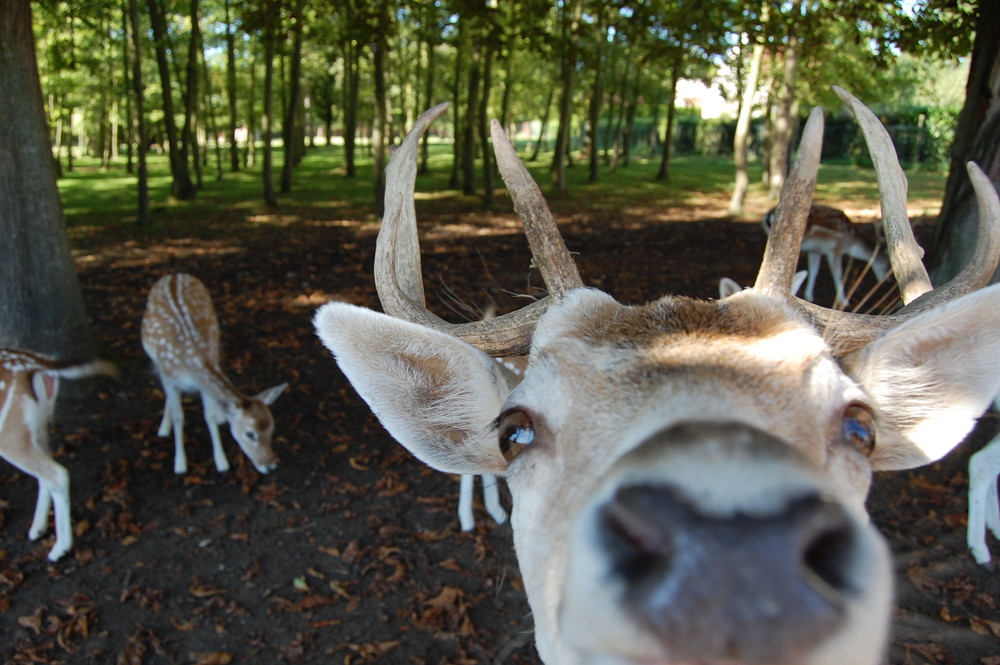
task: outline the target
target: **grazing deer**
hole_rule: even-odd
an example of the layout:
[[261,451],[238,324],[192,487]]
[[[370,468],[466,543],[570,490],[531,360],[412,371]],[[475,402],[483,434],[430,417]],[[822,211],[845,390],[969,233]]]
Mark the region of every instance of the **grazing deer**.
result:
[[[1000,286],[984,288],[1000,258],[1000,200],[981,170],[969,165],[981,215],[978,253],[958,278],[932,292],[900,197],[883,200],[890,256],[905,307],[893,315],[873,316],[827,309],[796,298],[790,292],[818,167],[823,125],[822,109],[813,110],[782,197],[755,286],[715,302],[669,295],[642,306],[622,305],[603,292],[584,287],[545,201],[496,121],[491,129],[498,164],[550,295],[516,312],[475,324],[448,324],[425,309],[413,194],[418,140],[446,104],[421,116],[387,167],[386,210],[376,248],[376,283],[385,314],[344,303],[327,303],[315,314],[316,331],[354,387],[393,437],[431,467],[450,473],[505,475],[514,502],[511,520],[518,561],[534,619],[538,653],[548,665],[637,665],[644,663],[875,665],[884,656],[892,611],[892,566],[888,549],[863,509],[873,470],[912,468],[938,458],[960,442],[1000,388]],[[853,97],[837,89],[865,131],[883,191],[905,192],[891,141],[873,114]],[[507,371],[491,357],[529,354],[523,377]]]
[[29,538],[36,541],[47,529],[49,509],[54,505],[56,540],[48,555],[50,561],[57,561],[72,547],[73,539],[70,509],[70,477],[67,469],[54,460],[49,448],[48,429],[54,410],[60,378],[74,379],[103,374],[117,376],[117,369],[108,362],[99,360],[82,364],[64,363],[44,355],[24,350],[0,348],[0,455],[14,466],[36,478],[39,486],[34,516],[29,531]]
[[218,425],[227,421],[234,438],[260,473],[267,473],[278,465],[271,443],[274,424],[269,408],[287,386],[287,382],[268,389],[253,397],[243,395],[220,368],[219,326],[209,293],[202,282],[188,274],[166,275],[155,283],[149,294],[141,329],[143,347],[155,365],[161,381],[165,397],[164,411],[157,435],[167,437],[173,428],[175,447],[174,472],[180,474],[188,472],[183,433],[184,416],[181,401],[181,392],[198,392],[201,396],[205,418],[212,442],[215,466],[219,472],[228,472],[229,464],[220,439]]
[[[808,275],[804,293],[805,299],[812,302],[814,298],[814,287],[819,271],[821,258],[825,258],[831,273],[836,292],[835,304],[847,304],[843,279],[843,262],[845,257],[851,257],[870,264],[877,280],[882,280],[889,270],[889,262],[877,249],[858,235],[853,224],[842,210],[825,205],[813,204],[809,209],[801,250],[807,257]],[[776,208],[767,212],[761,220],[765,233],[770,234]]]

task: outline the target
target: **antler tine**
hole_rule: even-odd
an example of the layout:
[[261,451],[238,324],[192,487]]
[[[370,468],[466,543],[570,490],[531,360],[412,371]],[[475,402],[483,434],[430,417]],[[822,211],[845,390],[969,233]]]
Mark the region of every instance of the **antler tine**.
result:
[[906,208],[908,184],[905,174],[900,166],[892,140],[883,125],[871,111],[854,96],[842,88],[834,86],[833,90],[845,104],[862,129],[874,166],[879,187],[883,217],[883,226],[889,253],[890,262],[904,306],[933,288],[925,268],[922,263],[923,251],[914,239]]
[[555,298],[560,298],[572,289],[582,287],[583,283],[578,269],[559,232],[553,215],[538,186],[520,159],[498,120],[492,119],[490,128],[498,167],[514,205],[514,210],[522,220],[534,262],[541,273],[546,286]]
[[420,116],[403,142],[394,152],[386,169],[385,213],[376,243],[375,268],[376,288],[384,311],[393,316],[451,334],[495,357],[527,354],[536,322],[551,301],[546,297],[516,311],[490,320],[463,324],[449,323],[427,310],[423,287],[414,201],[418,142],[432,121],[444,113],[449,104],[443,103],[430,109]]
[[[403,298],[423,307],[425,302],[415,210],[414,197],[417,163],[417,149],[421,138],[431,123],[448,109],[450,103],[444,102],[425,111],[418,119],[400,146],[394,150],[386,169],[386,182],[384,196],[384,217],[377,241],[375,272],[377,290],[384,310],[395,316],[402,316],[396,311],[398,299]],[[382,245],[383,235],[395,235],[392,254],[380,254],[379,249]],[[380,267],[393,271],[394,279],[380,279]]]
[[824,115],[821,107],[815,107],[811,112],[803,131],[797,158],[783,186],[763,258],[754,289],[783,300],[789,297],[815,187],[822,144]]
[[973,255],[960,273],[948,283],[933,290],[920,258],[923,252],[914,239],[905,209],[906,179],[899,165],[890,138],[875,116],[858,100],[845,91],[836,88],[838,94],[846,103],[862,127],[871,152],[879,184],[891,264],[906,305],[894,315],[874,316],[831,310],[796,298],[792,299],[817,328],[823,330],[835,356],[843,356],[863,346],[883,332],[919,314],[988,284],[1000,260],[1000,198],[988,177],[972,162],[966,164],[979,206],[978,241]]
[[973,254],[961,272],[950,281],[919,298],[901,311],[905,312],[919,305],[920,311],[950,300],[987,285],[992,277],[1000,260],[1000,202],[997,192],[988,176],[971,160],[966,166],[976,196],[978,208],[978,235]]

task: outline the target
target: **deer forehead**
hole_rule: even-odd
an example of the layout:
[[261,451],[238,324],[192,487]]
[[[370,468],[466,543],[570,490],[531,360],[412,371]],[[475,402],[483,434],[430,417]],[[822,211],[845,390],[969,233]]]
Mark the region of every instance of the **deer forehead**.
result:
[[765,387],[795,392],[820,390],[825,393],[845,381],[822,338],[784,304],[748,290],[722,301],[703,301],[669,296],[640,307],[621,305],[605,294],[587,289],[574,293],[545,316],[536,333],[528,379],[554,375],[591,391],[618,385],[614,398],[639,397],[655,386],[670,382],[688,390],[707,383],[718,389],[718,383],[728,384],[736,392]]

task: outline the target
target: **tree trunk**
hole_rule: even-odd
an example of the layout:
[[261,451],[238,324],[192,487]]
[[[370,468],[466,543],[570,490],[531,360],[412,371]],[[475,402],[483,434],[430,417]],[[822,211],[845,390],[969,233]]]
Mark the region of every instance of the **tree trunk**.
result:
[[180,200],[190,200],[196,197],[196,190],[191,180],[186,149],[179,140],[175,121],[170,74],[170,65],[167,54],[167,25],[159,4],[158,0],[146,0],[151,19],[151,24],[155,45],[155,50],[162,92],[164,119],[164,123],[167,135],[168,153],[171,167],[172,181],[171,195]]
[[480,72],[480,66],[478,49],[472,54],[469,72],[465,116],[465,121],[463,127],[461,158],[462,187],[463,193],[470,196],[475,194],[475,169],[476,143],[475,139],[477,132],[476,111],[479,92]]
[[742,213],[745,196],[749,186],[747,146],[752,114],[753,102],[757,89],[759,74],[764,53],[764,44],[762,40],[753,45],[750,65],[743,91],[734,138],[734,150],[735,180],[734,188],[729,207],[729,214],[738,216]]
[[373,57],[373,72],[375,88],[375,97],[373,130],[374,164],[374,191],[376,216],[382,217],[384,210],[386,147],[386,112],[387,106],[385,76],[385,62],[388,46],[384,31],[379,31],[376,36]]
[[36,350],[69,360],[86,360],[94,357],[95,345],[89,329],[81,291],[66,235],[64,217],[56,182],[50,142],[37,66],[29,0],[6,0],[0,3],[0,99],[4,100],[0,105],[0,234],[4,239],[0,269],[0,345]]
[[594,65],[594,77],[589,108],[589,135],[590,147],[588,177],[589,183],[597,182],[599,174],[599,127],[601,107],[603,92],[603,80],[602,76],[603,64],[603,56],[605,37],[603,23],[603,18],[599,15],[596,33],[598,37]]
[[[423,109],[419,110],[422,111],[434,105],[434,101],[433,97],[434,87],[435,51],[433,40],[426,41],[426,60],[427,64],[425,78],[425,91]],[[429,173],[429,133],[425,133],[422,138],[419,174],[425,174]]]
[[572,120],[572,99],[575,85],[577,28],[582,16],[582,0],[574,0],[570,9],[564,10],[563,33],[563,43],[564,53],[561,78],[561,88],[562,94],[559,106],[559,121],[552,167],[553,173],[553,191],[555,195],[563,195],[566,191],[565,169],[569,151],[570,127]]
[[792,132],[795,125],[792,116],[801,43],[794,24],[789,35],[784,54],[783,76],[774,115],[770,160],[770,177],[768,195],[768,200],[775,203],[778,199],[787,174]]
[[186,153],[190,156],[194,167],[196,187],[201,190],[203,183],[200,156],[200,150],[197,137],[198,113],[198,60],[200,35],[199,0],[191,0],[190,11],[191,33],[188,48],[188,57],[185,70],[186,88],[184,97],[185,101],[185,111],[182,138]]
[[135,139],[135,127],[132,103],[132,92],[133,88],[131,74],[132,65],[130,60],[131,38],[131,29],[129,23],[129,2],[126,0],[123,5],[122,18],[122,74],[125,102],[125,118],[128,120],[124,129],[126,152],[126,173],[130,174],[134,173],[134,152],[133,147]]
[[[221,147],[219,139],[219,134],[215,122],[215,112],[211,87],[211,79],[207,61],[204,55],[203,42],[199,49],[199,55],[202,68],[202,77],[204,81],[204,97],[203,102],[205,110],[206,123],[206,130],[212,139],[216,163],[215,174],[216,180],[222,180],[223,175]],[[207,150],[208,142],[206,137],[205,149]]]
[[345,175],[349,178],[356,178],[356,165],[355,160],[358,117],[359,86],[360,78],[360,46],[349,38],[345,38],[343,46],[345,73],[343,85],[344,89],[344,110],[343,135],[345,159]]
[[483,203],[485,208],[490,209],[495,202],[494,183],[494,164],[490,147],[490,137],[488,104],[492,82],[493,59],[495,51],[491,44],[487,42],[484,47],[482,74],[482,88],[480,92],[478,115],[478,121],[480,144],[480,151],[482,155],[484,196],[483,194]]
[[452,82],[453,137],[453,144],[452,148],[453,156],[452,168],[448,185],[449,189],[457,189],[461,182],[462,146],[463,141],[462,122],[462,115],[459,111],[461,101],[462,73],[466,50],[465,27],[460,20],[457,30],[455,50],[456,50],[454,74]]
[[149,206],[146,127],[145,129],[144,90],[142,75],[142,32],[136,0],[128,0],[127,12],[130,31],[132,54],[131,62],[133,70],[131,78],[132,90],[132,133],[135,138],[137,161],[137,224],[142,227],[147,226],[149,222]]
[[549,87],[543,112],[537,140],[535,142],[529,161],[538,161],[540,150],[545,140],[546,132],[550,117],[550,113],[554,91],[553,87]]
[[[974,161],[981,167],[996,188],[1000,188],[1000,3],[981,1],[970,65],[965,104],[960,114],[951,153],[951,163],[942,207],[937,224],[932,251],[928,261],[935,284],[942,284],[957,275],[973,253],[978,237],[978,207],[966,170],[965,162]],[[996,273],[991,281],[999,280]]]
[[663,142],[660,167],[655,179],[658,181],[669,182],[669,162],[672,150],[672,137],[675,120],[676,110],[675,103],[677,83],[682,67],[684,55],[683,50],[679,50],[675,53],[671,71],[671,81],[667,99],[667,117]]
[[240,167],[239,151],[237,139],[237,106],[235,42],[235,37],[230,15],[230,0],[225,0],[224,5],[226,29],[225,39],[227,56],[226,83],[228,102],[228,132],[230,152],[230,168],[232,172],[238,172]]
[[263,96],[263,110],[260,121],[262,133],[263,146],[262,183],[264,203],[269,206],[277,206],[277,200],[273,183],[273,151],[272,146],[273,132],[272,128],[273,106],[274,56],[276,44],[276,28],[274,24],[277,19],[268,12],[263,32],[264,46],[265,74]]
[[293,169],[297,162],[296,154],[298,150],[296,139],[296,127],[300,126],[298,110],[301,102],[301,73],[303,33],[302,2],[299,0],[292,12],[293,47],[289,78],[288,102],[282,127],[284,155],[280,189],[280,193],[287,193],[291,191]]

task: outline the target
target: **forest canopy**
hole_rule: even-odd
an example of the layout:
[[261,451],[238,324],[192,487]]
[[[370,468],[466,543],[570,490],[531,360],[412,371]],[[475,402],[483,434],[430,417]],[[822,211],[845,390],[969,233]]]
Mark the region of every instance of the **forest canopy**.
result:
[[605,169],[628,161],[632,147],[642,141],[663,156],[659,179],[668,180],[670,148],[685,138],[677,123],[705,115],[701,99],[685,98],[683,82],[700,82],[722,106],[721,121],[734,123],[742,101],[754,125],[750,148],[779,186],[799,115],[816,103],[839,109],[830,87],[835,84],[857,92],[877,112],[918,128],[930,138],[918,159],[946,165],[947,149],[964,93],[963,56],[969,53],[977,8],[974,3],[813,1],[807,2],[659,0],[637,2],[505,0],[371,1],[320,2],[313,0],[102,0],[37,3],[34,14],[38,61],[54,149],[63,168],[72,168],[75,154],[97,155],[106,167],[124,159],[130,169],[140,149],[169,152],[175,198],[194,198],[201,181],[263,161],[265,201],[275,203],[270,162],[272,148],[285,151],[279,192],[291,191],[293,169],[314,141],[343,144],[347,177],[355,177],[355,150],[371,151],[379,175],[390,145],[400,139],[420,111],[443,99],[453,102],[452,112],[432,130],[454,144],[453,186],[471,194],[481,188],[489,205],[493,179],[485,130],[489,118],[497,117],[536,159],[542,146],[552,163],[555,194],[566,186],[560,170],[576,155],[588,162],[592,181]]

